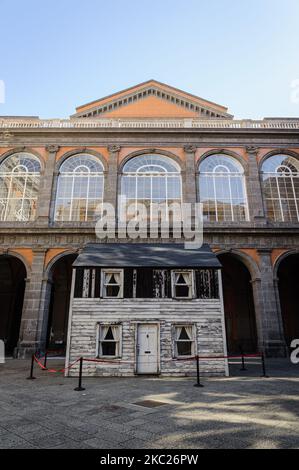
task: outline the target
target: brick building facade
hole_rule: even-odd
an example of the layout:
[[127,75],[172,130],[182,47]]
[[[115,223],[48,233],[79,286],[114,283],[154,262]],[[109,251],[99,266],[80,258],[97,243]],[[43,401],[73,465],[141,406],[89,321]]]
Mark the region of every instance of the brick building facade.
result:
[[[180,199],[184,202],[204,202],[204,240],[217,256],[223,267],[222,277],[228,351],[235,352],[241,347],[247,351],[265,350],[268,355],[285,355],[292,339],[299,337],[299,297],[297,285],[299,265],[298,231],[299,183],[299,119],[269,118],[259,121],[233,119],[224,107],[152,80],[78,108],[76,113],[68,120],[43,120],[33,117],[1,117],[0,122],[0,299],[1,306],[0,337],[6,341],[7,353],[23,357],[37,349],[66,347],[72,264],[86,244],[97,242],[94,228],[95,206],[102,200],[116,205],[125,177],[134,177],[134,169],[125,170],[126,165],[134,159],[149,158],[151,166],[166,163],[175,165],[176,170],[169,170],[181,185]],[[173,189],[168,198],[178,196]],[[130,197],[136,197],[129,188]]]

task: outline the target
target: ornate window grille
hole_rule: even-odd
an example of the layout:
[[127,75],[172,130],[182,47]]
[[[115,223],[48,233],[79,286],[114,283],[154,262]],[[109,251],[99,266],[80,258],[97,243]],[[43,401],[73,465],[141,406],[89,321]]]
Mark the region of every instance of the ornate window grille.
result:
[[299,222],[299,162],[296,158],[286,155],[274,155],[265,160],[262,166],[261,174],[263,189],[264,200],[268,218],[273,221],[292,222]]
[[24,152],[20,152],[6,158],[0,167],[0,221],[19,221],[24,222],[34,220],[36,216],[37,199],[40,181],[40,176],[41,166],[38,158],[33,155]]
[[99,217],[102,211],[104,184],[103,164],[96,157],[86,154],[81,154],[70,157],[61,165],[58,178],[58,182],[55,211],[55,221],[92,221]]
[[245,221],[249,220],[248,205],[247,200],[244,171],[240,163],[232,157],[225,155],[211,155],[203,160],[199,168],[199,197],[200,201],[203,205],[203,212],[204,220],[211,221]]

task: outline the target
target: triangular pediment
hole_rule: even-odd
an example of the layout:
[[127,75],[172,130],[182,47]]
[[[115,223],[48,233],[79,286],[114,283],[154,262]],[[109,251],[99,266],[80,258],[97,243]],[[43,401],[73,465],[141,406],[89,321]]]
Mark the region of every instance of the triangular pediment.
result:
[[193,118],[197,117],[208,118],[231,118],[232,116],[227,113],[227,108],[170,86],[153,80],[151,80],[93,102],[81,106],[76,109],[76,114],[71,117],[98,118],[151,118]]

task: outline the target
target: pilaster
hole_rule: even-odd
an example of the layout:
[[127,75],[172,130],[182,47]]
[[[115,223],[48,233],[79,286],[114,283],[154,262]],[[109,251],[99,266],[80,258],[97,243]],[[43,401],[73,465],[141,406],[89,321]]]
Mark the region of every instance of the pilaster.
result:
[[191,145],[187,145],[184,147],[185,157],[185,169],[182,180],[183,188],[183,202],[192,203],[196,203],[197,199],[196,180],[195,157],[196,147]]
[[259,171],[257,159],[259,148],[254,146],[247,146],[246,151],[248,155],[248,164],[247,187],[249,212],[250,218],[253,222],[260,223],[265,223],[266,221],[264,208],[263,201],[263,197],[261,184]]
[[104,195],[104,203],[110,203],[116,209],[117,205],[118,183],[118,162],[119,152],[121,147],[116,145],[112,145],[108,147],[109,154],[108,169],[105,180]]
[[261,276],[260,280],[252,280],[257,322],[259,346],[261,350],[265,351],[267,356],[276,357],[285,357],[286,353],[286,347],[284,338],[281,314],[277,297],[275,290],[275,282],[273,274],[273,269],[271,259],[271,249],[260,249],[258,251],[260,258],[260,270]]
[[40,348],[40,341],[41,337],[39,316],[41,297],[43,282],[43,272],[46,249],[42,248],[36,248],[33,253],[34,254],[30,278],[26,279],[26,283],[24,300],[19,339],[17,350],[17,356],[21,358],[26,357]]
[[38,225],[48,225],[50,213],[50,208],[51,204],[53,183],[54,175],[56,160],[56,155],[60,147],[56,145],[50,145],[46,147],[48,153],[48,157],[46,162],[45,167],[44,173],[41,178],[39,193],[39,198],[37,212],[37,221]]

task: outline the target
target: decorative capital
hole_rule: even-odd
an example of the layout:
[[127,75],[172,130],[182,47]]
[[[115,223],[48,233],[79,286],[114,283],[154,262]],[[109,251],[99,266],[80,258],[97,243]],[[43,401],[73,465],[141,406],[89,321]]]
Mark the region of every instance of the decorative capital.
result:
[[2,132],[0,140],[3,141],[9,141],[15,136],[7,129],[5,129],[4,132]]
[[194,145],[192,145],[188,144],[190,145],[185,145],[184,147],[184,151],[187,153],[195,153],[197,149]]
[[258,151],[259,151],[259,147],[253,146],[246,146],[246,152],[249,154],[257,155]]
[[120,151],[121,147],[117,145],[112,145],[108,146],[108,151],[111,153],[116,153]]
[[18,147],[14,147],[13,151],[16,153],[21,152],[22,152],[26,151],[26,147],[24,146],[20,146]]
[[50,153],[57,153],[60,148],[60,146],[56,145],[48,145],[47,147],[46,145],[46,150]]

